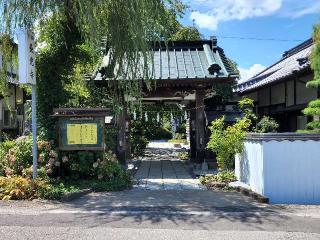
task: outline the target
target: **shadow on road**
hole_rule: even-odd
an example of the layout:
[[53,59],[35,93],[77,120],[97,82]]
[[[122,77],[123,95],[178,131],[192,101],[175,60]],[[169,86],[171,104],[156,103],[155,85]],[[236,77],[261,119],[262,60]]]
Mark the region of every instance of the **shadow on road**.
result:
[[175,191],[153,191],[132,190],[128,191],[111,193],[93,193],[66,204],[67,209],[71,210],[75,210],[81,213],[81,218],[84,222],[87,218],[91,218],[94,213],[97,222],[107,224],[114,222],[127,221],[131,223],[140,224],[148,223],[154,225],[170,222],[178,226],[181,222],[191,224],[202,229],[207,229],[208,225],[203,223],[210,219],[210,224],[223,221],[225,222],[246,224],[248,226],[253,226],[258,230],[264,229],[263,223],[274,223],[275,219],[282,222],[288,220],[290,217],[281,214],[279,208],[269,205],[259,204],[244,196],[236,192],[208,191],[193,190]]

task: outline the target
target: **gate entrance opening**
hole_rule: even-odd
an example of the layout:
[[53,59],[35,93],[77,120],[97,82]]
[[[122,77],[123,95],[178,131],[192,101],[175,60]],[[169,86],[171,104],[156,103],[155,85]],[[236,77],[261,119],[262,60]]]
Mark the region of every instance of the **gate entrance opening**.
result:
[[[142,102],[150,104],[159,102],[166,103],[178,103],[183,105],[188,110],[190,142],[191,161],[195,163],[200,164],[205,160],[205,149],[207,141],[206,131],[207,127],[205,99],[216,95],[215,87],[224,84],[232,84],[238,76],[234,71],[228,59],[225,55],[223,49],[218,46],[216,37],[210,40],[192,41],[184,41],[160,42],[152,45],[150,52],[153,62],[153,74],[156,84],[156,88],[144,92]],[[130,118],[128,112],[128,108],[124,107],[122,113],[117,116],[117,124],[119,131],[117,153],[120,160],[124,163],[130,156],[130,142],[128,136],[128,129],[130,129]],[[103,69],[97,73],[94,81],[97,86],[110,86],[109,81],[114,80],[112,75],[108,75],[109,71],[105,71],[105,67],[111,64],[108,57],[103,63]],[[105,57],[112,50],[106,46]]]

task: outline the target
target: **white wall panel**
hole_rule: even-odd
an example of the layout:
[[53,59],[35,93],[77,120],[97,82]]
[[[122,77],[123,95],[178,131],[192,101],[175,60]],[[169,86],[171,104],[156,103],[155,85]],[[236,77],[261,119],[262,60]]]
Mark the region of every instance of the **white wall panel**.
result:
[[249,185],[252,190],[269,198],[271,203],[310,204],[320,204],[320,141],[309,140],[305,141],[300,140],[290,141],[286,140],[282,141],[271,140],[273,141],[258,141],[254,142],[248,141],[245,142],[245,150],[241,157],[236,157],[236,174],[239,180]]

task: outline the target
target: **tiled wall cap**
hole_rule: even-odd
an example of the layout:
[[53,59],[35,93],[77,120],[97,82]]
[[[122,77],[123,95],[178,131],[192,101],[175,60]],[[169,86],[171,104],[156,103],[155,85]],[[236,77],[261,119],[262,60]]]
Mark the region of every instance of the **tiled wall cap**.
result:
[[248,133],[245,139],[245,140],[250,141],[298,141],[296,140],[305,141],[320,141],[320,134],[315,134],[297,133]]

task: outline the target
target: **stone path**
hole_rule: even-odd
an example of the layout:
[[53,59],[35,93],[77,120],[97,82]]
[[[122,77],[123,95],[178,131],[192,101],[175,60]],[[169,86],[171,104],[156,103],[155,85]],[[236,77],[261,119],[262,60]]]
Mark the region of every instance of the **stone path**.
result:
[[160,150],[154,147],[152,148],[148,148],[146,155],[142,160],[139,168],[135,175],[135,188],[151,190],[173,190],[196,189],[203,189],[203,187],[200,183],[198,179],[193,179],[186,167],[185,162],[178,159],[177,154],[174,149]]

